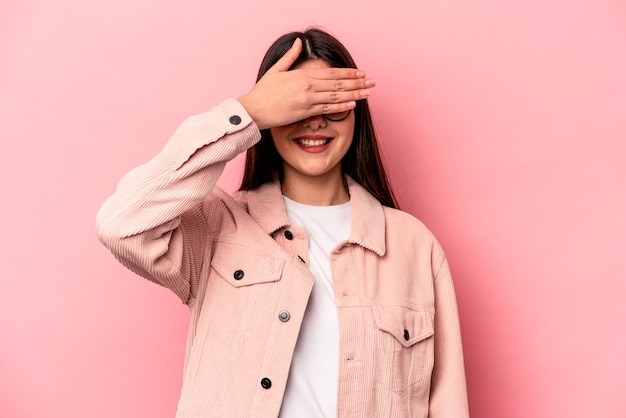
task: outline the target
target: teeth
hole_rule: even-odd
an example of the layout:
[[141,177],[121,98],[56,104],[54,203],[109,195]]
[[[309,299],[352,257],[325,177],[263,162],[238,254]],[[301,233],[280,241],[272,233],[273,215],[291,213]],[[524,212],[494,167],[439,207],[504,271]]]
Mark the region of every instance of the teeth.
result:
[[330,141],[327,139],[298,139],[298,143],[303,146],[306,147],[311,147],[320,146],[324,145]]

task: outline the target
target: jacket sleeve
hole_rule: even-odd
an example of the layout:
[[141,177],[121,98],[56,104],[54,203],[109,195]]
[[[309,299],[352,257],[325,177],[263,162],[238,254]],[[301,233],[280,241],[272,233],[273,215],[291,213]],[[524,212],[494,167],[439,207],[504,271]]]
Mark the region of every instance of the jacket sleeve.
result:
[[434,335],[435,351],[434,367],[431,384],[431,389],[429,405],[429,418],[464,418],[469,417],[469,413],[459,319],[454,289],[448,264],[441,248],[437,244],[434,258],[437,260],[434,280],[435,296],[435,331]]
[[127,268],[174,291],[184,303],[189,303],[194,298],[205,252],[210,244],[207,239],[213,225],[208,225],[207,218],[217,221],[212,215],[206,213],[209,207],[206,199],[213,189],[227,162],[259,141],[260,132],[243,107],[236,99],[228,99],[208,112],[188,118],[178,128],[160,153],[147,163],[128,172],[120,181],[113,195],[106,200],[97,214],[96,229],[99,238]]

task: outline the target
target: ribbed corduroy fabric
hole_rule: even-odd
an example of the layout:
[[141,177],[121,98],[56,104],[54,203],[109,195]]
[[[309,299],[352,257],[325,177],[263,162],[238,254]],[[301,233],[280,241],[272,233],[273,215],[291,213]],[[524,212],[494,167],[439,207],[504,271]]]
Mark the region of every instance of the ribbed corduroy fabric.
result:
[[[191,316],[178,418],[223,417],[275,417],[279,413],[294,348],[313,283],[308,267],[308,242],[305,232],[289,224],[278,183],[269,183],[252,192],[239,192],[232,196],[214,187],[226,162],[261,139],[259,131],[238,101],[229,99],[209,112],[185,120],[156,158],[124,175],[113,195],[103,204],[96,219],[99,238],[127,268],[170,289],[190,307]],[[444,253],[430,232],[417,219],[403,212],[385,207],[348,177],[352,221],[350,238],[330,256],[340,330],[338,400],[337,417],[468,417],[468,412],[459,324],[453,286]]]

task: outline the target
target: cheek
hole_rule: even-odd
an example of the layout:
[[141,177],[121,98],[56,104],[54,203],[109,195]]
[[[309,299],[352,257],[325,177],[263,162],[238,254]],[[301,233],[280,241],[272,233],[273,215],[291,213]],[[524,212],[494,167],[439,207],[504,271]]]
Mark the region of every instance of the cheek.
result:
[[348,127],[343,134],[347,139],[345,145],[346,149],[349,149],[352,143],[355,141],[354,136],[355,131],[354,128],[354,124],[351,125],[353,126]]
[[279,128],[271,128],[270,131],[275,150],[282,161],[289,155],[290,151],[291,144],[288,138],[287,130]]
[[285,140],[286,135],[285,134],[281,128],[271,128],[270,131],[271,136],[274,144],[277,149],[281,147]]
[[283,138],[283,139],[287,137],[290,130],[288,126],[284,127],[278,127],[270,128],[270,132],[273,138],[278,139]]

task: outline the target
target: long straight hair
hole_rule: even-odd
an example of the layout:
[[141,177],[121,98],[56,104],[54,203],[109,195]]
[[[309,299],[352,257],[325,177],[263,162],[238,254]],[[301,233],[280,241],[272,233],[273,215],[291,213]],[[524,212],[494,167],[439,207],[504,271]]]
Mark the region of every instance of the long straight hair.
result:
[[[354,136],[350,147],[341,163],[342,173],[350,176],[378,200],[381,204],[394,208],[398,208],[397,202],[390,186],[379,151],[378,145],[368,104],[366,99],[356,101]],[[347,50],[336,38],[321,30],[313,28],[302,32],[293,32],[283,35],[273,43],[266,53],[258,72],[257,81],[289,50],[296,38],[302,39],[302,52],[291,68],[311,59],[320,59],[337,68],[358,68]],[[274,145],[269,128],[260,132],[262,137],[257,144],[247,150],[245,168],[240,190],[253,190],[265,183],[283,179],[283,162]]]

